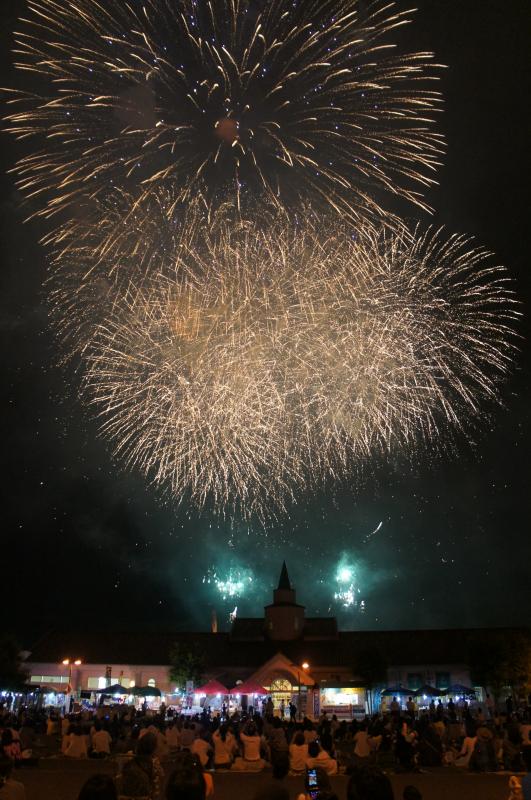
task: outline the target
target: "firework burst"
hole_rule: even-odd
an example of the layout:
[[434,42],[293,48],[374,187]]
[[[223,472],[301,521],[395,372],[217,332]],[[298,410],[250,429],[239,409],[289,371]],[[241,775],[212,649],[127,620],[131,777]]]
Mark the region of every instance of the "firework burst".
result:
[[327,233],[307,223],[302,229],[279,222],[266,233],[228,226],[173,255],[171,270],[155,272],[138,287],[132,285],[117,301],[84,350],[87,364],[83,387],[87,397],[100,414],[103,432],[114,441],[116,453],[180,499],[189,498],[200,508],[209,503],[221,510],[266,518],[283,507],[296,490],[350,474],[353,468],[377,454],[387,455],[436,439],[441,427],[465,426],[467,419],[478,414],[481,400],[496,400],[498,386],[511,362],[515,309],[504,269],[493,266],[488,254],[460,236],[445,237],[442,232],[388,231],[368,225],[356,234],[343,227]]
[[76,4],[49,0],[28,0],[28,12],[16,36],[17,68],[34,73],[39,88],[32,93],[18,89],[10,93],[9,129],[20,138],[31,138],[42,147],[21,160],[17,167],[20,189],[37,204],[39,213],[49,217],[66,208],[75,217],[81,207],[116,190],[132,192],[137,200],[155,190],[173,189],[178,204],[199,198],[207,209],[230,206],[239,211],[249,200],[293,212],[308,202],[357,217],[383,213],[378,198],[393,193],[423,206],[422,193],[431,183],[442,149],[442,138],[433,129],[434,112],[439,108],[440,94],[430,88],[436,75],[431,53],[395,54],[393,40],[396,30],[409,21],[409,12],[398,12],[395,2],[347,0],[270,0],[261,3],[248,0],[147,0],[140,4],[86,0]]

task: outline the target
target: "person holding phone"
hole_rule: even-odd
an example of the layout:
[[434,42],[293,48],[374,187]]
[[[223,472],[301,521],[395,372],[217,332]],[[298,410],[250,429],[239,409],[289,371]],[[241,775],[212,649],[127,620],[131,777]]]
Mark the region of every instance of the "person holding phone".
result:
[[339,800],[337,795],[333,790],[328,776],[324,770],[318,767],[309,767],[306,772],[305,783],[305,793],[298,796],[297,800]]

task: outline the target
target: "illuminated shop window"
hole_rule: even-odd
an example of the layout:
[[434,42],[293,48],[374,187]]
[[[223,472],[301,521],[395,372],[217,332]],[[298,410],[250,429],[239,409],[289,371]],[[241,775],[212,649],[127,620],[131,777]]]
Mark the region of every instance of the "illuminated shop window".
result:
[[154,678],[150,678],[147,683],[147,686],[152,687],[152,688],[156,686],[156,682]]

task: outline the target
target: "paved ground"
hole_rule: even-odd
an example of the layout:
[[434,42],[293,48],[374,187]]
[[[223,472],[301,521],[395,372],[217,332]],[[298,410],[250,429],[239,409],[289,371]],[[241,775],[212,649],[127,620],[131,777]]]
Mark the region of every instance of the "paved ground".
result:
[[[396,800],[401,800],[404,786],[414,784],[422,792],[423,800],[505,800],[508,796],[508,775],[476,775],[460,770],[447,768],[434,770],[428,773],[409,775],[391,775]],[[39,767],[18,769],[14,777],[26,784],[27,800],[77,800],[77,795],[86,778],[95,772],[116,773],[116,765],[111,762],[68,762],[62,759],[41,760]],[[251,800],[257,790],[271,781],[271,774],[247,775],[226,773],[214,775],[215,800]],[[331,780],[340,800],[345,800],[348,777],[340,776]],[[301,778],[285,778],[285,784],[289,789],[292,798],[296,798],[298,793],[303,790],[303,783]]]

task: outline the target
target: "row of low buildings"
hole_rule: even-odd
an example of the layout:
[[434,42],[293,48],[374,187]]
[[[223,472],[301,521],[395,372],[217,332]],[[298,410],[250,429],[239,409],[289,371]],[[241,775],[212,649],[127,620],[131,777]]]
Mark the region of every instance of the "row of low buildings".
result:
[[[386,685],[405,687],[405,694],[426,684],[442,689],[454,684],[472,685],[467,659],[470,639],[476,632],[468,630],[360,631],[339,631],[336,618],[307,618],[304,606],[299,604],[284,563],[272,603],[264,608],[264,618],[236,618],[229,632],[208,632],[180,633],[124,633],[54,632],[43,637],[28,655],[26,663],[30,684],[42,692],[59,693],[71,687],[72,693],[93,692],[115,682],[126,688],[151,686],[158,689],[168,704],[174,702],[178,688],[169,678],[169,653],[176,642],[196,648],[202,653],[205,665],[204,680],[215,679],[231,689],[247,679],[267,689],[277,708],[293,700],[301,711],[315,717],[322,709],[345,716],[366,711],[367,693],[363,681],[353,670],[357,654],[363,651],[381,652],[388,663]],[[481,699],[482,687],[475,687]]]

